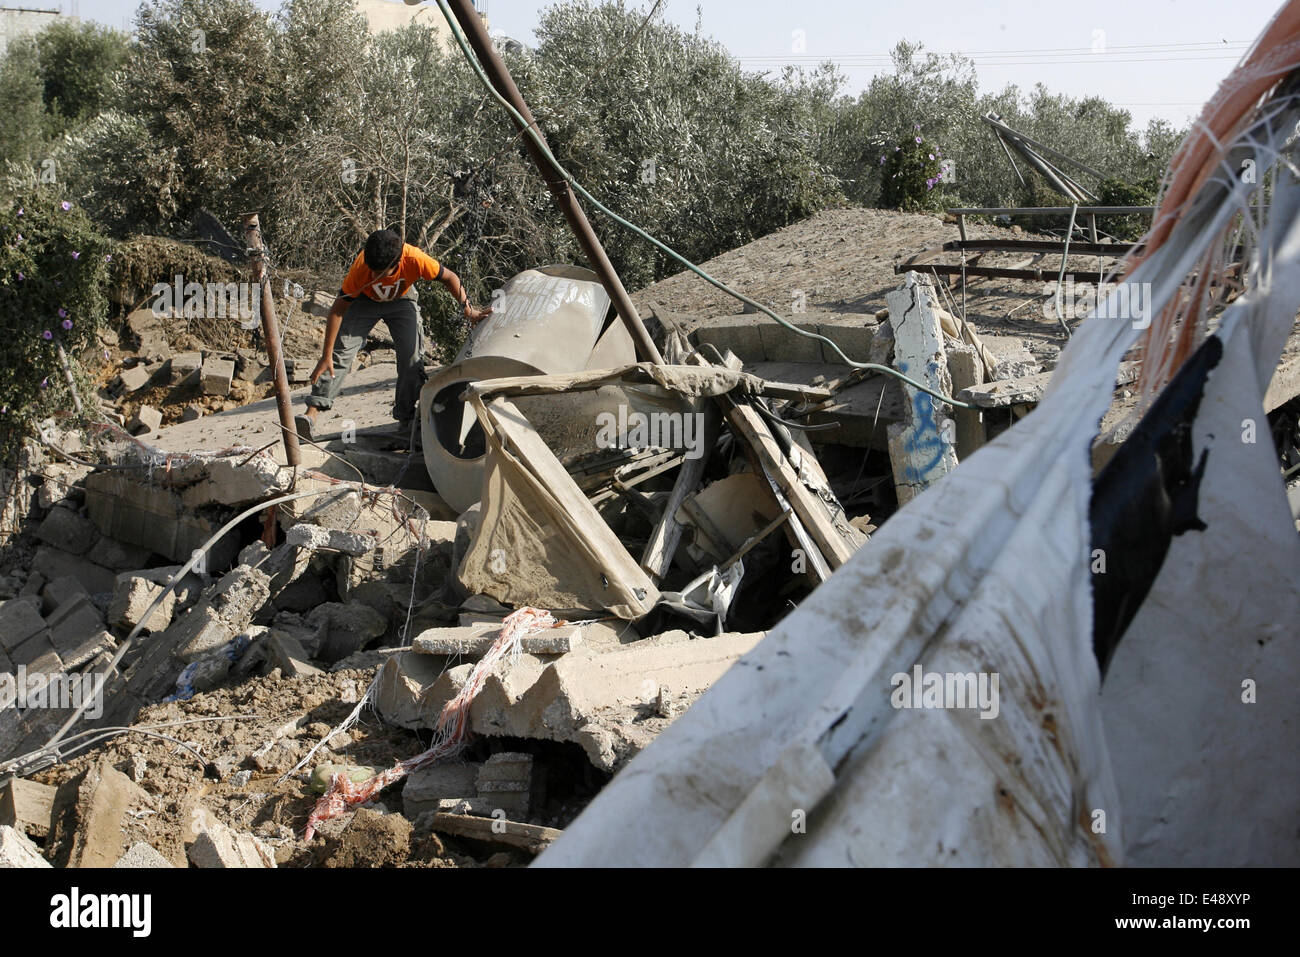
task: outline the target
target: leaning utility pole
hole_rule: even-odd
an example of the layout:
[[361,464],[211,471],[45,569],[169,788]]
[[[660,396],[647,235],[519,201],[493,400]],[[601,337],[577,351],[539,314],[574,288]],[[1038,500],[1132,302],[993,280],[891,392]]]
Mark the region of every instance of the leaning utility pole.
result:
[[247,249],[252,265],[252,281],[258,286],[262,326],[270,366],[273,374],[275,395],[283,436],[287,465],[294,466],[300,465],[300,449],[289,396],[289,387],[281,350],[280,333],[269,282],[266,278],[266,252],[261,235],[259,213],[248,213],[243,218]]
[[[662,364],[664,360],[641,320],[636,309],[571,189],[556,167],[532,138],[524,135],[523,142],[585,254],[633,339],[640,359]],[[494,87],[524,119],[544,143],[545,138],[504,62],[500,58],[471,0],[449,0],[449,5],[475,54]],[[517,127],[520,121],[511,116]]]

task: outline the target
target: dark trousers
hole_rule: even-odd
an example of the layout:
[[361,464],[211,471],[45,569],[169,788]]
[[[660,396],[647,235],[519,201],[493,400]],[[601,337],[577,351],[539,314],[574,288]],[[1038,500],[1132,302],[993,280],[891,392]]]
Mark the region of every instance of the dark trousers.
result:
[[419,309],[414,298],[404,298],[387,302],[375,301],[363,296],[355,300],[344,313],[332,355],[335,371],[333,375],[326,373],[314,384],[305,404],[324,410],[332,407],[359,352],[377,321],[384,320],[392,337],[397,356],[397,381],[393,417],[401,422],[416,416],[420,391],[426,379],[423,366],[424,343]]

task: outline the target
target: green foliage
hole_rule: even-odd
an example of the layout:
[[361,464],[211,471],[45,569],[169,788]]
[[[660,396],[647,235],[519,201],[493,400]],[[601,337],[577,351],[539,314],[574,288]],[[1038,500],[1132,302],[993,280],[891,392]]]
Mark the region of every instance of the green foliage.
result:
[[[1152,206],[1156,204],[1160,189],[1160,180],[1154,175],[1132,184],[1113,178],[1106,179],[1100,187],[1098,206]],[[1110,216],[1098,217],[1098,228],[1122,240],[1136,241],[1144,235],[1150,225],[1150,217],[1138,215],[1126,216]]]
[[[69,410],[73,406],[59,355],[60,345],[74,371],[81,354],[94,345],[98,328],[107,310],[102,289],[107,273],[110,244],[95,228],[83,211],[50,188],[22,186],[0,201],[0,422],[0,455],[7,458],[39,419]],[[93,391],[85,390],[85,401],[94,403]]]
[[44,105],[56,133],[96,115],[104,106],[112,88],[113,75],[126,59],[129,39],[121,32],[90,23],[72,23],[57,21],[36,35],[35,42],[38,51]]
[[42,86],[39,70],[39,55],[35,44],[28,38],[22,38],[10,44],[4,58],[0,63],[0,116],[0,159],[21,167],[30,167],[44,152],[45,119],[42,103]]
[[909,136],[881,156],[883,173],[880,203],[883,207],[912,211],[941,208],[942,203],[934,188],[939,186],[941,173],[940,162],[942,155],[937,146],[925,139],[918,124]]

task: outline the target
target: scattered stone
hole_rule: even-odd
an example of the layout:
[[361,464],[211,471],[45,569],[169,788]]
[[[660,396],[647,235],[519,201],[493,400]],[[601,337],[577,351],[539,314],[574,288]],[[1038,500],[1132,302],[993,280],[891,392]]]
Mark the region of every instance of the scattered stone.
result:
[[36,530],[37,537],[49,544],[73,555],[82,555],[89,549],[97,536],[97,532],[93,523],[67,508],[56,507],[52,509]]
[[320,669],[315,667],[309,663],[309,656],[301,644],[293,635],[282,629],[272,628],[264,642],[269,669],[279,668],[283,677],[295,677],[325,673]]
[[51,858],[58,867],[110,867],[121,857],[123,850],[122,820],[129,808],[149,802],[147,795],[127,777],[104,760],[59,788],[53,804],[50,838]]
[[188,848],[189,859],[195,867],[213,869],[248,868],[276,868],[274,851],[252,834],[234,831],[216,819],[204,809],[196,809],[195,827],[199,829],[197,835]]
[[129,630],[144,622],[144,628],[150,632],[161,632],[169,627],[174,616],[177,599],[175,593],[167,594],[146,620],[145,615],[152,602],[166,591],[165,586],[138,575],[125,573],[118,576],[117,584],[108,611],[108,622],[113,626]]
[[0,786],[0,824],[15,828],[30,837],[45,839],[50,829],[53,803],[57,792],[56,788],[21,778],[12,778]]
[[51,864],[43,857],[35,844],[23,834],[11,826],[0,825],[0,868],[50,868]]
[[407,777],[402,791],[403,809],[407,819],[416,820],[425,812],[439,810],[439,802],[446,800],[459,800],[473,797],[476,792],[476,782],[480,772],[478,765],[467,763],[439,763],[425,769],[414,771]]
[[230,393],[235,371],[234,361],[213,354],[208,356],[202,364],[200,386],[204,395],[226,396]]
[[152,433],[161,428],[162,420],[162,412],[148,405],[142,405],[127,426],[127,431],[136,436]]
[[187,422],[194,421],[202,417],[202,411],[197,407],[193,405],[187,405],[182,412],[180,418],[180,422]]
[[173,356],[170,364],[171,384],[175,386],[181,386],[197,384],[200,378],[203,361],[201,353],[197,352],[187,352]]
[[317,629],[320,645],[316,657],[331,664],[344,658],[364,648],[369,642],[384,635],[388,628],[388,620],[373,609],[361,603],[355,602],[350,604],[328,603],[320,606],[307,615],[307,623]]
[[126,369],[121,372],[118,378],[123,393],[133,393],[145,387],[151,379],[151,373],[142,365],[138,365],[130,369]]
[[149,844],[142,842],[137,842],[131,846],[113,866],[115,868],[142,869],[171,869],[175,866]]

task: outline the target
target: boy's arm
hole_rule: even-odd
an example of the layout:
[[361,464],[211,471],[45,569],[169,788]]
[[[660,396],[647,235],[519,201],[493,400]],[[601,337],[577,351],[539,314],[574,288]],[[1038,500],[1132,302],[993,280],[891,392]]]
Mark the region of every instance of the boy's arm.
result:
[[462,305],[465,317],[475,324],[493,313],[491,308],[476,309],[470,304],[468,295],[459,277],[450,269],[443,265],[437,278],[441,282],[456,301]]
[[327,318],[321,359],[317,364],[310,377],[310,383],[315,384],[322,374],[327,371],[333,376],[334,372],[332,357],[333,351],[341,325],[343,315],[351,300],[340,294],[335,300],[331,307]]

